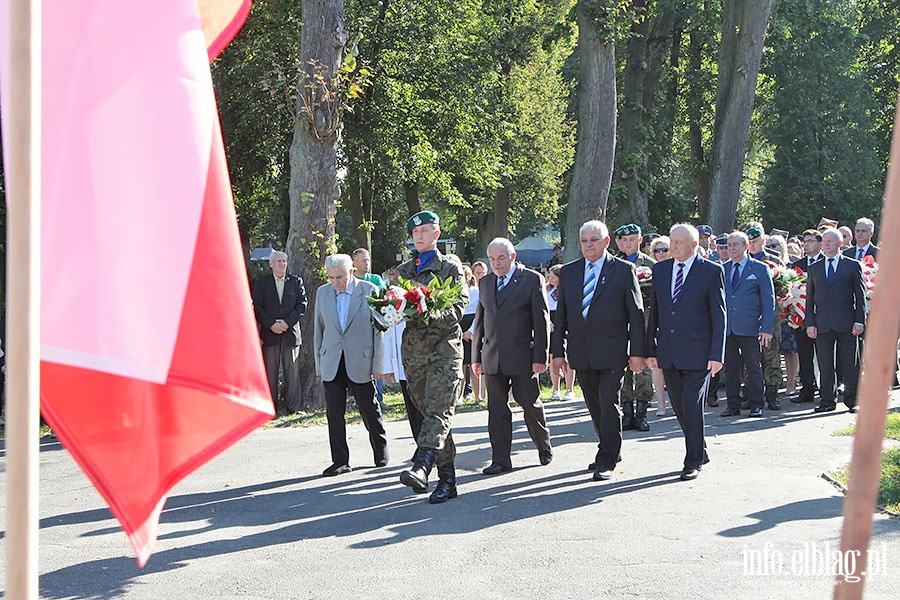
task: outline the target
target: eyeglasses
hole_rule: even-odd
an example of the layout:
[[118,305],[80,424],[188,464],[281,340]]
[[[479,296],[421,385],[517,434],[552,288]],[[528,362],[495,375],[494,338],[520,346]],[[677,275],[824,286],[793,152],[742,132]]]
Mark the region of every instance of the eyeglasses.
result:
[[666,247],[658,247],[653,250],[654,253],[659,253],[668,252],[670,248]]

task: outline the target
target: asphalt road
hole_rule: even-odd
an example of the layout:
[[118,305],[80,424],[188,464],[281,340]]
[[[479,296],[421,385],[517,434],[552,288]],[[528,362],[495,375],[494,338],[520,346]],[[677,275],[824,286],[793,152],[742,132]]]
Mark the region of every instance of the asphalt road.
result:
[[[331,479],[319,475],[330,462],[326,428],[260,429],[174,488],[162,515],[157,548],[145,569],[138,569],[127,540],[95,491],[65,451],[52,438],[43,438],[41,457],[40,589],[42,598],[133,598],[138,599],[251,598],[664,598],[668,599],[783,598],[830,598],[835,583],[829,571],[839,542],[843,496],[820,475],[849,461],[852,439],[830,435],[856,419],[845,411],[813,416],[810,405],[790,406],[763,419],[723,419],[711,408],[707,430],[711,460],[695,482],[678,482],[684,444],[674,416],[652,417],[650,433],[626,432],[622,461],[611,482],[593,482],[586,468],[596,449],[595,435],[582,401],[549,403],[547,409],[556,459],[542,468],[517,411],[512,472],[488,478],[479,472],[490,460],[485,411],[457,415],[459,499],[432,506],[397,481],[414,448],[406,422],[387,423],[391,466],[374,469],[363,426],[349,426],[352,473]],[[900,598],[900,521],[875,515],[872,546],[881,561],[867,585],[866,598]],[[0,461],[0,493],[6,495],[5,450]],[[3,580],[7,547],[1,538]],[[896,391],[891,407],[900,405]],[[0,516],[5,531],[5,505]]]

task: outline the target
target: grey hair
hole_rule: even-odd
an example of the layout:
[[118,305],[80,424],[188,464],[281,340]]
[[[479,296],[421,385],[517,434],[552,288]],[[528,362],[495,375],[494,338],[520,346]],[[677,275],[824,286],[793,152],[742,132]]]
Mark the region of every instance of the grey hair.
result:
[[353,268],[352,258],[346,254],[335,254],[327,257],[324,264],[326,271],[337,270],[351,272]]
[[822,232],[823,240],[826,235],[833,236],[839,242],[843,241],[843,236],[839,230],[830,226],[829,228]]
[[603,238],[609,237],[609,232],[606,224],[599,220],[589,220],[582,225],[579,230],[579,237],[587,231],[596,231],[600,233]]
[[866,225],[870,232],[874,232],[874,220],[864,217],[860,218],[856,221],[856,226],[862,225]]
[[283,256],[286,261],[288,257],[286,253],[282,251],[274,251],[270,254],[269,259],[270,264],[273,260],[274,260],[279,256]]
[[515,248],[511,241],[505,238],[497,237],[490,242],[487,247],[488,251],[489,251],[491,247],[501,247],[506,250],[508,255],[511,256],[516,253]]
[[678,229],[682,229],[686,231],[689,235],[692,241],[699,244],[699,233],[696,227],[688,223],[679,223],[672,226],[670,230],[670,236]]
[[733,238],[739,238],[745,246],[749,244],[749,239],[746,233],[742,231],[733,231],[732,233],[728,234],[727,238],[729,241]]

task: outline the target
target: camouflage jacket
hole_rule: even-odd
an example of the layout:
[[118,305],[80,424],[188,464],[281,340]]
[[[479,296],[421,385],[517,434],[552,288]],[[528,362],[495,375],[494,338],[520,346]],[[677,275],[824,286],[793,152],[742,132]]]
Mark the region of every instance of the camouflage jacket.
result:
[[445,256],[438,251],[437,255],[420,273],[416,275],[416,257],[399,265],[396,270],[401,278],[412,281],[418,285],[427,285],[434,276],[442,280],[451,276],[462,289],[459,301],[450,309],[446,310],[440,318],[431,320],[429,324],[419,321],[408,321],[403,336],[404,347],[413,342],[418,351],[441,344],[441,342],[456,341],[455,347],[461,348],[461,329],[459,325],[465,307],[468,303],[468,288],[463,278],[461,263],[454,257]]

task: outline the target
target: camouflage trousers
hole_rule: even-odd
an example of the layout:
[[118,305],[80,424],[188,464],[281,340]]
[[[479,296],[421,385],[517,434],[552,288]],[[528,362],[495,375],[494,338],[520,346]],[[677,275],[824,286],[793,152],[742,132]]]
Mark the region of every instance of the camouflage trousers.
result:
[[763,370],[766,391],[769,393],[777,393],[783,382],[780,348],[781,342],[781,329],[780,322],[776,319],[773,338],[768,346],[763,346],[761,350],[761,359]]
[[652,400],[654,392],[652,378],[652,370],[647,365],[641,373],[636,374],[632,372],[630,368],[626,369],[623,384],[621,390],[621,399],[625,402],[629,402],[633,400],[648,402]]
[[418,448],[435,450],[436,454],[435,464],[439,467],[453,464],[456,454],[456,450],[451,433],[452,421],[457,401],[461,398],[463,389],[461,341],[459,356],[436,356],[427,352],[404,352],[403,361],[407,379],[407,387],[414,405],[424,417],[417,441]]

